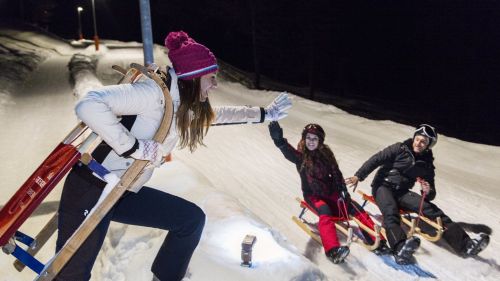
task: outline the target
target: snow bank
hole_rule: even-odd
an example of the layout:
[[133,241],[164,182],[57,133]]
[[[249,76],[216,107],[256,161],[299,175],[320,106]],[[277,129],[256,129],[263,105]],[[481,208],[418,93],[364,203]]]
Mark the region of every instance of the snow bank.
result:
[[[295,247],[289,244],[285,237],[270,228],[240,204],[237,200],[215,190],[209,180],[205,176],[183,164],[181,160],[174,160],[156,171],[148,186],[182,197],[199,205],[206,212],[207,220],[201,241],[193,256],[187,280],[196,281],[243,280],[268,280],[269,276],[277,276],[272,280],[327,280],[317,267],[301,255]],[[152,276],[150,268],[157,251],[166,235],[164,231],[113,223],[102,251],[94,268],[93,275],[98,280],[150,280]],[[257,241],[253,248],[253,266],[249,268],[240,266],[241,260],[241,243],[246,234],[256,235]]]

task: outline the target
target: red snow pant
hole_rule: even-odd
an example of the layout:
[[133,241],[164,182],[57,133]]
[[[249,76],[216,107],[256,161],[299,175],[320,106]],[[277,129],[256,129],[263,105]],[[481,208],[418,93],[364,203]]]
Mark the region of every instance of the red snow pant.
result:
[[[319,231],[325,253],[335,247],[339,247],[340,245],[337,235],[335,222],[345,220],[345,212],[344,208],[347,208],[347,212],[356,218],[362,223],[374,230],[374,223],[366,212],[362,208],[359,204],[349,200],[345,206],[339,202],[339,196],[336,192],[328,196],[308,195],[304,195],[304,199],[309,205],[315,209],[319,217],[318,229]],[[367,240],[375,241],[375,238],[363,231],[363,234]],[[339,207],[343,209],[339,211]]]

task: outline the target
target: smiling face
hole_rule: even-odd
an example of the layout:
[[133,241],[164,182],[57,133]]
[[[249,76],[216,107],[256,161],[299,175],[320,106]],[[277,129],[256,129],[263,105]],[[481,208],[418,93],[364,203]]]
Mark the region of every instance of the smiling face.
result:
[[429,138],[425,136],[421,135],[416,135],[413,140],[413,144],[412,145],[413,151],[417,154],[421,153],[426,150],[429,144]]
[[206,102],[207,98],[208,98],[208,94],[211,89],[213,89],[217,88],[216,73],[208,73],[210,74],[203,75],[200,79],[200,102]]
[[305,144],[307,149],[311,151],[313,151],[317,149],[319,144],[319,138],[317,135],[309,133],[307,133],[305,139]]

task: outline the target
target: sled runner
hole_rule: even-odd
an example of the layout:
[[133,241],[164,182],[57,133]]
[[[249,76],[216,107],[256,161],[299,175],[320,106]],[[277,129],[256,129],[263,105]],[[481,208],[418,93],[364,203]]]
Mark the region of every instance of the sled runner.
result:
[[[380,245],[381,238],[380,227],[377,225],[375,225],[375,230],[370,229],[370,228],[359,221],[359,220],[352,216],[349,216],[349,219],[342,218],[338,217],[336,219],[336,228],[346,236],[347,240],[346,244],[349,245],[354,241],[361,243],[364,247],[371,251],[377,249]],[[306,202],[300,198],[296,198],[300,205],[302,209],[298,217],[294,216],[293,215],[292,219],[296,224],[316,241],[321,244],[321,239],[315,223],[311,223],[304,218],[307,211],[309,211],[317,217],[316,211]],[[359,228],[363,230],[375,238],[374,243],[370,244],[366,243],[361,237],[353,236],[353,228],[349,225],[349,221],[353,221],[357,224]]]
[[[0,245],[4,253],[13,255],[19,260],[34,270],[40,267],[40,263],[32,257],[41,247],[50,236],[48,232],[57,224],[51,220],[49,230],[44,228],[41,235],[35,239],[17,230],[29,217],[66,174],[76,162],[78,162],[84,152],[92,151],[99,139],[96,134],[92,133],[81,142],[80,137],[89,129],[83,123],[79,123],[67,136],[49,155],[42,163],[17,191],[0,211]],[[25,250],[16,244],[17,241],[28,246],[28,250]],[[22,270],[23,266],[17,267]]]
[[[411,212],[400,210],[401,221],[410,228],[409,232],[407,234],[408,238],[414,234],[417,234],[428,241],[435,242],[441,239],[444,230],[440,216],[435,221],[426,217],[422,215]],[[361,195],[364,201],[363,206],[369,202],[375,204],[376,204],[375,200],[373,196],[367,194],[360,190],[356,191]],[[435,232],[434,235],[431,235],[426,232]],[[385,236],[385,231],[383,228],[382,232]],[[426,228],[426,229],[425,233],[422,228]]]

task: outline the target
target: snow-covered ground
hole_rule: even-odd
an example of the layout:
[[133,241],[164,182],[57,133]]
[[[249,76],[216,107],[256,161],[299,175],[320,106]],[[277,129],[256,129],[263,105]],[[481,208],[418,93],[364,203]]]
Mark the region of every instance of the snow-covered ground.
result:
[[[149,185],[183,197],[200,205],[207,214],[207,222],[201,242],[194,255],[186,279],[194,281],[247,280],[417,280],[427,278],[395,269],[358,244],[352,244],[351,253],[343,265],[334,265],[325,258],[320,247],[292,222],[291,217],[301,211],[294,198],[301,195],[299,178],[293,164],[284,159],[269,137],[266,124],[212,127],[206,138],[206,145],[192,154],[185,150],[174,152],[172,161],[157,170]],[[22,44],[47,57],[31,74],[0,83],[0,179],[3,189],[0,205],[4,204],[27,177],[76,123],[73,107],[77,99],[66,66],[74,53],[81,52],[97,56],[97,73],[104,85],[114,83],[119,77],[110,69],[112,64],[125,66],[130,62],[142,62],[142,49],[136,48],[109,48],[103,47],[96,55],[92,47],[76,49],[66,43],[38,34],[0,29],[0,45],[8,39],[11,45]],[[436,159],[438,196],[435,202],[455,221],[486,224],[493,229],[491,245],[476,259],[462,259],[451,253],[443,242],[433,243],[424,240],[416,255],[420,268],[440,280],[500,280],[499,252],[500,210],[500,147],[474,144],[441,135],[434,151]],[[326,141],[332,148],[346,177],[352,175],[369,156],[388,145],[411,136],[412,128],[389,121],[375,121],[351,115],[333,106],[321,104],[291,95],[294,103],[289,116],[281,122],[285,135],[291,143],[298,143],[302,126],[313,121],[322,125],[327,134]],[[165,236],[163,231],[119,224],[112,224],[106,241],[94,267],[92,280],[151,280],[150,265]],[[218,88],[210,95],[214,105],[266,105],[279,93],[250,90],[241,85],[221,80]],[[21,229],[33,235],[42,227],[56,207],[62,187],[58,187],[51,193],[35,216],[29,219]],[[11,264],[14,258],[1,254],[0,259],[0,280],[31,280],[36,275],[28,270],[18,274]],[[246,234],[257,235],[257,241],[253,250],[254,267],[240,267],[241,242]],[[38,256],[45,262],[52,255],[55,243],[53,238]],[[161,47],[157,46],[155,50],[156,63],[163,65],[169,62]],[[358,187],[369,193],[370,177]],[[368,206],[369,212],[378,213],[376,208]]]

